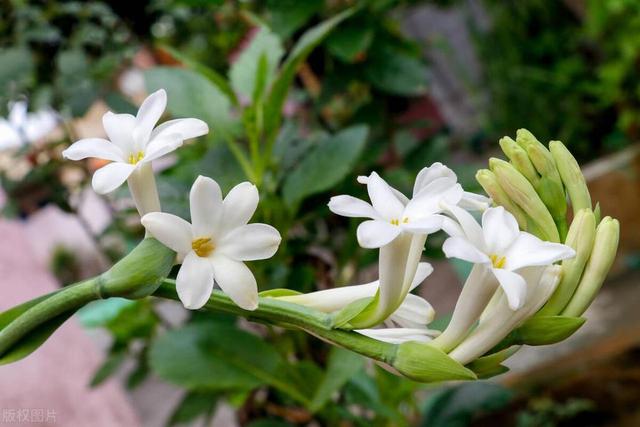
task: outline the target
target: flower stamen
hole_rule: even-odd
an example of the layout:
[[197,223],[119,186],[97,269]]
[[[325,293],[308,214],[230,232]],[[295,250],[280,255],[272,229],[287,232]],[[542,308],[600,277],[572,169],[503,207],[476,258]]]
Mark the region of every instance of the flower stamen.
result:
[[399,220],[397,219],[393,219],[390,221],[392,225],[397,225],[395,226],[399,225]]
[[215,248],[214,244],[211,242],[211,238],[199,238],[192,241],[192,248],[195,253],[200,257],[208,257]]
[[496,254],[492,254],[488,257],[490,257],[493,267],[499,269],[504,268],[504,266],[506,262],[506,257],[504,256],[500,256]]
[[138,151],[138,152],[134,154],[135,153],[130,154],[128,158],[128,163],[134,165],[135,165],[139,162],[144,158],[144,152],[142,151]]

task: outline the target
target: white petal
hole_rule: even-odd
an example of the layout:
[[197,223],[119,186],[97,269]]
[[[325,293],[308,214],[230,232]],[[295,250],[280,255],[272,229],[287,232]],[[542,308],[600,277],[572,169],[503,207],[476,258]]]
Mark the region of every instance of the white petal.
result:
[[414,221],[410,220],[407,224],[402,223],[401,226],[403,229],[409,231],[413,233],[426,234],[430,234],[435,232],[441,229],[443,224],[443,216],[439,215],[433,215]]
[[185,140],[198,137],[207,134],[209,131],[208,125],[204,121],[193,118],[185,118],[183,119],[176,119],[167,121],[161,124],[154,129],[151,134],[151,139],[169,134],[179,134],[181,139]]
[[[391,188],[391,189],[394,194],[403,205],[405,205],[409,202],[409,198],[403,194],[403,193],[396,189],[392,187]],[[358,176],[357,178],[357,182],[361,184],[367,185],[369,181],[369,176]]]
[[183,145],[183,141],[178,134],[164,134],[151,140],[144,151],[144,155],[143,162],[149,162],[161,157],[175,150]]
[[134,116],[130,114],[115,114],[111,112],[107,112],[102,119],[104,129],[110,141],[119,147],[125,155],[130,154],[134,151],[133,134],[136,124],[136,120]]
[[439,162],[435,162],[431,166],[423,168],[418,174],[415,181],[414,185],[413,194],[415,196],[426,186],[438,178],[446,177],[451,179],[455,182],[457,182],[457,177],[455,173],[449,168]]
[[527,293],[527,285],[523,277],[516,273],[507,270],[494,268],[492,271],[498,280],[507,298],[508,304],[511,310],[517,310],[524,305]]
[[278,300],[290,302],[308,307],[324,312],[330,313],[341,309],[351,303],[361,299],[375,296],[379,285],[378,280],[367,284],[359,285],[352,285],[329,289],[304,294],[288,296],[277,297]]
[[506,259],[505,269],[515,270],[527,266],[537,266],[548,265],[561,260],[571,258],[575,256],[575,251],[570,247],[563,244],[543,241],[534,235],[524,232],[520,232],[518,236],[505,253]]
[[62,155],[69,160],[81,160],[87,158],[96,158],[108,160],[116,162],[124,162],[124,156],[122,150],[115,144],[107,140],[99,138],[88,138],[79,140],[62,152]]
[[193,185],[190,192],[190,203],[191,221],[193,228],[194,237],[209,237],[214,236],[218,229],[220,219],[222,215],[222,195],[221,190],[217,182],[210,178],[202,176],[198,176]]
[[272,257],[277,250],[281,239],[279,232],[273,227],[267,224],[255,223],[241,226],[232,230],[223,237],[218,244],[217,250],[232,259],[240,261],[246,261],[266,259]]
[[475,247],[472,243],[465,239],[460,237],[450,237],[443,243],[442,250],[448,258],[456,258],[474,263],[489,263],[490,261],[489,257]]
[[432,274],[433,270],[433,266],[427,262],[420,262],[417,268],[416,273],[409,289],[409,290],[413,290],[425,280],[428,276]]
[[211,260],[214,267],[216,282],[225,293],[240,307],[246,310],[255,310],[258,306],[258,299],[257,284],[255,278],[250,270],[244,263],[230,259],[222,255],[216,255]]
[[465,191],[463,194],[463,196],[458,205],[462,208],[468,210],[479,211],[483,211],[487,209],[491,204],[491,199],[485,196]]
[[400,217],[404,209],[404,205],[395,195],[391,187],[376,172],[372,172],[369,178],[367,186],[368,191],[373,207],[383,219],[389,220],[396,219],[401,219]]
[[443,203],[447,203],[452,205],[456,205],[462,196],[463,192],[462,187],[450,178],[438,178],[424,187],[407,205],[404,214],[410,218],[418,218],[427,216],[431,214],[442,212],[443,208]]
[[[480,250],[484,251],[486,250],[482,228],[471,214],[465,210],[455,205],[445,204],[446,210],[459,224],[464,234],[464,237]],[[446,227],[445,232],[448,228],[451,232],[451,229],[446,223],[443,223],[443,228]]]
[[193,237],[191,224],[179,217],[171,214],[159,212],[152,212],[143,216],[141,220],[142,225],[149,231],[152,236],[171,249],[178,253],[178,255],[183,257],[192,250],[191,245]]
[[176,283],[176,287],[178,295],[185,308],[192,309],[198,309],[205,305],[212,293],[214,281],[214,270],[210,261],[206,258],[202,258],[198,256],[193,252],[188,252],[177,275]]
[[7,121],[0,118],[0,149],[7,149],[19,147],[23,144],[23,139],[16,129]]
[[151,135],[152,130],[162,115],[166,107],[167,100],[167,96],[164,89],[160,89],[147,97],[141,105],[136,116],[136,126],[134,132],[134,140],[137,142],[139,149],[143,150]]
[[96,171],[93,176],[92,181],[93,189],[99,194],[105,194],[113,191],[125,182],[135,168],[135,166],[127,163],[114,162],[106,165]]
[[364,248],[378,248],[387,244],[394,240],[401,232],[401,228],[393,225],[385,221],[379,220],[368,220],[360,224],[357,229],[357,238],[360,245]]
[[427,342],[431,341],[433,336],[437,335],[439,331],[419,328],[381,328],[377,329],[364,329],[354,330],[358,333],[377,340],[394,344],[399,344],[410,341]]
[[259,200],[259,193],[256,186],[249,182],[242,182],[231,189],[223,201],[223,212],[222,223],[220,227],[221,230],[231,230],[241,226],[246,225],[255,212],[257,208]]
[[378,214],[369,203],[354,197],[346,195],[339,195],[331,198],[328,204],[329,209],[336,214],[347,217],[361,217],[374,219],[379,218]]
[[58,115],[51,110],[42,110],[28,115],[26,123],[23,129],[26,139],[32,142],[37,141],[46,136],[58,126]]
[[482,224],[484,240],[487,246],[487,252],[501,254],[505,252],[508,247],[513,243],[518,236],[520,232],[518,224],[514,216],[503,208],[502,205],[494,208],[490,208],[485,211],[482,217]]
[[424,327],[432,321],[435,315],[435,311],[429,302],[419,296],[412,294],[408,294],[400,306],[389,318],[394,324],[404,328],[415,328]]

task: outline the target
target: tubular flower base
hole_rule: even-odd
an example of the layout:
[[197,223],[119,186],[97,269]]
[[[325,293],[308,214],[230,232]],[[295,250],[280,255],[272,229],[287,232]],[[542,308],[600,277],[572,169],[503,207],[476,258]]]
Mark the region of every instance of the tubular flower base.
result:
[[[396,373],[421,382],[484,379],[509,370],[501,364],[524,345],[547,345],[567,339],[586,321],[581,317],[598,293],[615,259],[620,231],[618,220],[595,213],[585,181],[575,159],[561,142],[553,141],[548,149],[526,130],[519,130],[515,140],[505,136],[499,143],[509,160],[491,159],[490,170],[479,170],[477,179],[492,199],[493,208],[484,197],[463,191],[452,171],[439,163],[420,171],[411,200],[393,189],[376,172],[359,180],[367,185],[371,204],[348,196],[336,196],[329,204],[332,211],[344,216],[369,218],[358,229],[358,239],[363,247],[380,249],[379,282],[303,294],[283,288],[258,293],[252,275],[242,262],[267,258],[274,254],[280,241],[278,231],[264,224],[246,224],[258,205],[258,191],[249,183],[240,184],[223,199],[217,183],[202,177],[195,182],[191,195],[191,223],[159,212],[146,215],[143,221],[151,236],[103,275],[61,289],[0,313],[0,365],[17,361],[34,351],[74,312],[91,301],[118,296],[131,299],[153,297],[182,301],[187,307],[242,316],[249,320],[304,331],[320,339],[371,358]],[[446,255],[475,263],[461,294],[449,325],[442,332],[427,328],[435,313],[428,301],[409,293],[432,272],[431,265],[420,260],[426,236],[440,228],[450,235],[443,248]],[[159,135],[174,134],[166,150],[175,148],[184,140],[207,130],[192,120],[172,123],[152,131],[165,102],[162,94],[146,101],[137,117],[126,117],[129,128],[106,126],[114,147],[102,141],[83,142],[66,154],[79,158],[96,155],[98,148],[121,164],[127,163],[124,141],[142,145],[150,140],[164,141]],[[148,167],[145,185],[137,186],[129,179],[135,198],[156,197],[152,171]],[[183,265],[176,281],[167,278],[177,258]],[[127,180],[128,172],[110,183],[108,190]],[[483,211],[481,225],[466,209]],[[212,290],[214,279],[224,290]]]

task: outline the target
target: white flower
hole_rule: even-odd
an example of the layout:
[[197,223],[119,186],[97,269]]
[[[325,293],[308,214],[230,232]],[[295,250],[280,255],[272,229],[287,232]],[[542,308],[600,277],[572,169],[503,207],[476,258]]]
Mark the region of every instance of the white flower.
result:
[[6,149],[17,148],[23,145],[34,142],[44,137],[56,128],[58,124],[58,118],[55,112],[47,109],[32,113],[27,113],[27,103],[23,101],[19,101],[10,105],[10,110],[7,119],[0,118],[0,149]]
[[[377,280],[366,284],[346,286],[297,295],[277,297],[277,299],[306,306],[327,313],[335,312],[358,300],[375,296],[379,287],[379,281]],[[432,307],[425,299],[413,294],[408,293],[400,306],[385,322],[388,326],[399,326],[405,328],[419,328],[424,327],[432,321],[435,313]],[[419,264],[409,290],[413,290],[427,278],[432,272],[434,268],[428,263],[424,262]]]
[[270,258],[276,252],[281,239],[279,232],[273,226],[258,223],[248,224],[257,207],[259,196],[256,187],[248,182],[241,183],[233,188],[223,200],[220,188],[216,182],[210,178],[199,176],[193,184],[190,194],[191,223],[171,214],[156,212],[146,214],[142,219],[142,224],[153,236],[165,245],[177,252],[182,265],[177,276],[176,286],[179,297],[186,308],[195,309],[201,308],[207,301],[211,294],[215,282],[239,306],[247,310],[257,309],[258,299],[256,279],[244,262]]
[[103,126],[109,140],[98,138],[83,139],[76,142],[62,153],[69,160],[79,160],[91,157],[112,161],[96,171],[93,177],[92,184],[95,191],[100,194],[106,194],[116,189],[136,171],[146,166],[152,161],[173,151],[182,145],[184,140],[200,136],[208,133],[208,127],[206,123],[198,119],[191,118],[171,120],[155,127],[166,107],[167,99],[166,92],[161,89],[148,96],[141,105],[136,116],[129,114],[116,114],[109,112],[103,116]]
[[442,216],[438,215],[442,210],[441,203],[457,204],[462,197],[463,193],[462,187],[453,179],[449,177],[439,177],[420,187],[419,191],[410,200],[393,188],[374,171],[369,177],[359,179],[360,182],[366,182],[368,193],[371,200],[371,204],[351,196],[343,195],[332,197],[328,205],[331,211],[342,216],[371,218],[359,225],[357,232],[358,240],[361,246],[367,248],[379,248],[391,242],[403,232],[414,234],[427,234],[432,233],[440,229],[442,224]]
[[371,338],[393,344],[401,344],[408,341],[429,342],[441,332],[425,328],[373,328],[369,329],[359,329],[354,331]]
[[525,302],[527,289],[525,280],[518,271],[524,267],[549,265],[555,262],[575,256],[575,251],[567,245],[543,241],[535,236],[526,232],[520,231],[516,219],[502,207],[488,208],[483,214],[481,227],[472,219],[464,219],[469,213],[459,210],[453,210],[465,233],[454,235],[446,240],[442,248],[446,256],[460,259],[482,265],[494,275],[506,295],[510,308],[517,311]]

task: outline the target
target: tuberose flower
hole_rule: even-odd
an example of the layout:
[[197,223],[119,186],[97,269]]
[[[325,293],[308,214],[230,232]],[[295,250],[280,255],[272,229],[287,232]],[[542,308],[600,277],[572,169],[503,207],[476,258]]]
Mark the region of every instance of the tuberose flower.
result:
[[77,141],[64,151],[62,155],[71,160],[79,160],[92,157],[112,161],[95,172],[92,181],[93,189],[100,194],[105,194],[115,190],[136,171],[148,166],[150,162],[171,152],[182,145],[184,140],[197,137],[208,133],[208,125],[200,119],[191,118],[171,120],[155,127],[166,107],[167,97],[165,90],[161,89],[146,97],[135,116],[128,114],[115,114],[108,111],[103,117],[103,127],[109,139],[97,138],[88,138]]
[[465,221],[467,226],[465,230],[466,235],[456,235],[448,238],[443,245],[443,250],[446,256],[460,259],[485,266],[496,278],[506,295],[511,309],[516,310],[523,305],[526,297],[526,284],[524,279],[517,271],[524,267],[550,265],[557,261],[575,256],[575,251],[567,245],[544,241],[529,233],[520,231],[516,219],[502,207],[488,208],[482,216],[482,228],[474,221]]
[[155,238],[178,253],[178,259],[182,259],[182,265],[177,276],[176,286],[179,297],[185,307],[191,309],[201,308],[207,301],[211,294],[215,282],[239,306],[247,310],[257,309],[258,297],[256,279],[243,261],[257,260],[270,258],[277,250],[282,237],[273,226],[258,223],[248,224],[257,207],[259,196],[256,187],[247,181],[232,188],[223,201],[220,186],[211,178],[199,176],[193,184],[190,194],[191,223],[171,214],[158,212],[146,214],[142,219],[142,224]]

